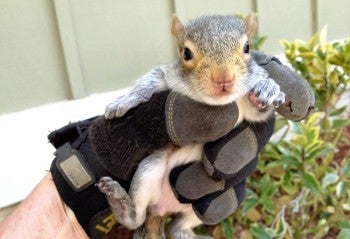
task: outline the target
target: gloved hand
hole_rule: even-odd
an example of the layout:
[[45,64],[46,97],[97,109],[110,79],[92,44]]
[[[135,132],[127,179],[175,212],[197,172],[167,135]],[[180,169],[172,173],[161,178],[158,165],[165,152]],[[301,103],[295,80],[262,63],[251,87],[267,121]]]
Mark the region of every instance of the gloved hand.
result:
[[[94,172],[97,179],[108,174],[118,180],[130,181],[140,161],[155,150],[172,143],[182,145],[194,142],[208,142],[204,149],[203,161],[174,169],[171,173],[171,180],[175,192],[180,200],[190,200],[199,217],[206,223],[211,224],[222,220],[235,210],[244,197],[245,193],[245,179],[255,168],[257,155],[272,133],[273,119],[262,125],[250,125],[242,126],[231,132],[232,126],[236,122],[237,108],[234,103],[223,107],[209,107],[205,105],[198,105],[189,99],[167,91],[155,94],[150,101],[140,105],[128,111],[123,117],[110,120],[106,120],[103,116],[68,126],[65,130],[58,130],[51,134],[50,140],[57,148],[66,142],[70,142],[74,150],[80,150],[88,164],[95,165],[100,164],[100,170],[103,174]],[[293,120],[299,120],[306,117],[314,101],[311,91],[305,81],[293,74],[290,69],[280,65],[271,59],[265,57],[260,63],[263,68],[265,66],[271,76],[276,72],[283,76],[279,79],[274,78],[285,92],[290,103],[277,109],[284,116]],[[84,198],[100,195],[97,188],[91,183],[89,187],[80,192],[76,192],[66,183],[59,183],[65,180],[60,171],[55,169],[54,180],[63,200],[73,209],[84,229],[88,231],[90,217],[101,210],[105,205],[94,199],[96,206],[92,211],[90,204]],[[205,188],[198,185],[196,194],[190,195],[185,190],[187,180],[196,182],[197,175],[199,179],[212,180]],[[52,165],[52,171],[56,166],[55,161]],[[232,202],[231,206],[222,202]],[[80,125],[85,129],[82,134]],[[296,92],[289,89],[299,89]],[[201,129],[210,127],[207,131]],[[309,89],[303,91],[305,87]]]
[[269,73],[270,78],[274,79],[276,83],[280,85],[281,91],[285,93],[286,97],[286,102],[276,109],[279,114],[287,119],[294,121],[299,121],[305,118],[314,107],[315,101],[315,96],[307,81],[302,78],[292,70],[288,67],[284,65],[280,62],[278,58],[269,56],[257,51],[252,51],[251,53],[254,60]]
[[[226,136],[213,142],[210,142],[205,145],[202,161],[177,167],[170,173],[170,180],[175,194],[181,203],[192,203],[193,207],[199,218],[206,224],[216,224],[228,216],[235,211],[244,198],[245,192],[245,180],[255,169],[257,161],[257,155],[268,141],[272,134],[274,126],[274,119],[272,118],[265,123],[260,123],[250,124],[246,122],[239,127],[235,129]],[[277,58],[268,56],[253,50],[252,55],[255,61],[268,72],[270,77],[276,81],[280,86],[282,91],[286,94],[286,103],[277,108],[277,112],[286,118],[294,121],[298,121],[305,118],[313,107],[315,102],[315,97],[308,83],[289,68],[283,65]]]
[[213,142],[205,144],[202,161],[180,166],[172,170],[170,174],[170,182],[173,187],[173,191],[181,203],[191,203],[198,217],[206,224],[216,224],[234,212],[245,197],[245,179],[254,172],[257,162],[257,155],[267,143],[273,132],[275,120],[272,116],[267,122],[259,123],[252,123],[244,122],[238,127],[234,129],[227,135]]

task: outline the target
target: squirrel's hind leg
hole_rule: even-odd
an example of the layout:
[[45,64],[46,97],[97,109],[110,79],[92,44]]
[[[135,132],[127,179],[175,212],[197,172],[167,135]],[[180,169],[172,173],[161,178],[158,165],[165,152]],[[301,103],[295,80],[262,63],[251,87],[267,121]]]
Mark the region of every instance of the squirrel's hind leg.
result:
[[97,185],[101,192],[106,194],[106,197],[109,204],[117,221],[131,229],[135,228],[132,222],[135,221],[136,214],[135,211],[135,207],[133,202],[130,197],[124,189],[118,182],[107,176],[101,178],[97,184]]
[[149,206],[157,202],[160,197],[162,180],[166,171],[166,166],[167,162],[166,159],[169,153],[172,150],[170,146],[168,149],[160,150],[156,151],[141,161],[133,177],[129,191],[129,195],[118,182],[109,177],[102,177],[97,186],[99,187],[100,191],[106,194],[107,200],[111,207],[114,215],[117,221],[130,229],[135,229],[141,226],[144,222],[146,217],[147,209]]

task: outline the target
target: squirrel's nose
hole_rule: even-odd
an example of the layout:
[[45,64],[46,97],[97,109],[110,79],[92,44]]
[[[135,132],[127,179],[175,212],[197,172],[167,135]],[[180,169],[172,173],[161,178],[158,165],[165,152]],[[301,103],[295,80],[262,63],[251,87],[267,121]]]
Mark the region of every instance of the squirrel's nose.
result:
[[211,77],[212,75],[212,79],[215,83],[222,84],[229,83],[234,81],[234,74],[228,71],[216,70],[218,71],[213,71]]
[[214,84],[219,86],[224,90],[228,90],[232,89],[234,82],[235,76],[234,74],[227,71],[213,71],[211,77]]

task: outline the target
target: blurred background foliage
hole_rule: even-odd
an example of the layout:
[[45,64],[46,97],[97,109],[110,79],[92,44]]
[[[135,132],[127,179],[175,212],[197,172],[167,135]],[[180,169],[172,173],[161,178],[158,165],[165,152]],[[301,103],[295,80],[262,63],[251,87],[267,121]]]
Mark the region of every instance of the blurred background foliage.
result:
[[[324,28],[321,32],[314,35],[308,42],[299,40],[291,42],[285,40],[281,41],[286,57],[294,70],[309,82],[315,93],[316,99],[316,105],[314,110],[307,119],[300,122],[291,122],[279,117],[276,124],[275,139],[266,146],[260,157],[256,172],[248,180],[247,197],[238,211],[219,225],[205,228],[217,239],[250,239],[257,238],[261,239],[282,238],[290,239],[327,238],[346,239],[350,238],[350,143],[349,94],[344,99],[343,95],[349,93],[350,59],[350,40],[335,42],[327,42],[326,37],[327,28]],[[260,43],[255,48],[260,46],[266,37],[256,37],[254,41]]]

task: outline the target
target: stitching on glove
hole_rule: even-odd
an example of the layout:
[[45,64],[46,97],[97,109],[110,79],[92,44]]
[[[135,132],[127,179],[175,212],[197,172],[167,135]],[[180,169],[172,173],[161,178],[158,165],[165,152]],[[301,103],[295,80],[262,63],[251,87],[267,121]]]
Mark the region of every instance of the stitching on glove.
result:
[[228,189],[229,193],[228,191],[229,199],[233,202],[231,203],[237,207],[234,209],[235,211],[238,206],[238,201],[236,195],[235,190],[231,188],[229,191]]
[[254,137],[255,135],[253,130],[249,127],[246,128],[248,135],[249,139],[252,146],[254,146],[254,149],[253,149],[257,154],[258,152],[258,146],[256,137]]
[[172,140],[175,144],[179,144],[179,140],[176,134],[176,132],[174,126],[173,117],[174,103],[176,98],[178,94],[179,93],[173,93],[169,96],[171,97],[169,103],[169,112],[168,117],[170,136]]
[[218,185],[216,189],[219,190],[223,190],[225,187],[225,182],[226,181],[222,180],[220,181],[220,185]]
[[214,174],[215,170],[213,166],[205,154],[202,154],[203,158],[202,156],[202,160],[204,167],[204,168],[211,177]]

